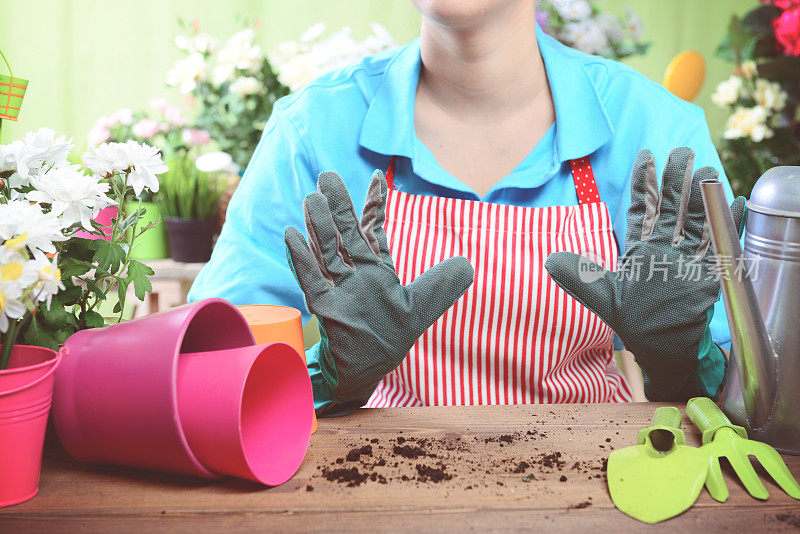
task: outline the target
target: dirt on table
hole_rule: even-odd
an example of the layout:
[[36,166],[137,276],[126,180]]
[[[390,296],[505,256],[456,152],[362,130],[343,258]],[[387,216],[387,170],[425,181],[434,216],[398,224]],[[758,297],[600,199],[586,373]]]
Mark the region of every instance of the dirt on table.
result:
[[[466,436],[451,434],[441,437],[369,437],[359,443],[350,443],[351,448],[344,456],[331,460],[329,464],[318,466],[318,473],[311,478],[330,482],[348,488],[370,483],[387,484],[411,484],[417,486],[432,484],[445,484],[465,490],[505,486],[512,481],[533,484],[546,478],[566,482],[581,476],[591,479],[604,479],[607,460],[581,461],[566,458],[560,451],[541,451],[539,439],[547,436],[539,430],[528,430],[494,436]],[[590,507],[589,500],[566,505],[570,510]]]

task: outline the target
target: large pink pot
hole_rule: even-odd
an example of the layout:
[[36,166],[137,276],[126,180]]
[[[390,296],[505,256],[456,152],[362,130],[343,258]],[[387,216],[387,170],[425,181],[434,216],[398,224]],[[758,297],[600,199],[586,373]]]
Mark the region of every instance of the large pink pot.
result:
[[200,463],[190,449],[184,435],[177,408],[177,367],[180,353],[226,349],[254,345],[254,339],[247,323],[235,307],[223,299],[208,299],[149,316],[98,329],[79,331],[64,343],[62,367],[56,377],[53,413],[56,429],[63,445],[74,458],[82,462],[124,465],[212,478],[217,476]]
[[294,474],[307,450],[313,416],[313,396],[307,371],[295,349],[282,343],[257,346],[247,322],[235,307],[222,299],[209,299],[153,315],[99,329],[81,331],[69,338],[62,349],[63,362],[55,380],[54,423],[64,447],[77,461],[122,465],[214,478],[223,475],[239,476],[272,485],[282,483]]
[[29,500],[37,494],[45,432],[53,392],[54,374],[60,360],[55,351],[40,347],[16,345],[10,358],[8,368],[0,372],[0,507],[16,504]]

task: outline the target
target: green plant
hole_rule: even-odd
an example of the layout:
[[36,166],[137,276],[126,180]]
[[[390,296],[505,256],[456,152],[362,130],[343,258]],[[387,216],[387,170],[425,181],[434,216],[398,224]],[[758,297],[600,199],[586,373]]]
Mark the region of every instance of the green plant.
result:
[[169,161],[170,170],[161,177],[158,201],[164,218],[199,219],[211,219],[215,217],[220,200],[226,189],[226,183],[216,175],[198,170],[193,160],[189,158],[174,158]]
[[[157,176],[166,170],[157,149],[130,141],[124,144],[112,143],[98,147],[86,159],[86,168],[67,163],[73,144],[63,136],[57,138],[52,130],[43,128],[0,148],[0,235],[0,370],[5,368],[14,345],[21,339],[27,344],[57,349],[69,336],[80,330],[104,326],[122,320],[129,286],[142,301],[152,289],[148,276],[155,273],[147,266],[129,256],[138,238],[151,227],[142,223],[143,210],[141,203],[130,213],[125,212],[122,201],[127,195],[139,199],[149,188],[158,188]],[[118,210],[108,226],[103,226],[93,220],[105,207]],[[113,292],[119,297],[109,318],[100,314],[101,306]]]
[[193,95],[199,108],[195,123],[196,127],[209,133],[211,138],[221,150],[231,155],[236,164],[245,169],[256,146],[276,100],[290,92],[278,79],[272,67],[258,46],[253,44],[255,29],[247,28],[235,34],[221,45],[217,39],[198,31],[197,24],[189,28],[184,25],[187,34],[176,37],[176,43],[185,55],[174,64],[167,74],[167,85],[179,88],[184,95]]

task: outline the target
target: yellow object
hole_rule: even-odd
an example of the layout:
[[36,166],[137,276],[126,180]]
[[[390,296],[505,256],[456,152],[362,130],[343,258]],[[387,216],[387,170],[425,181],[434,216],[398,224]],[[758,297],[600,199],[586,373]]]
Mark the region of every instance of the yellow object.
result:
[[672,59],[667,68],[664,75],[663,84],[668,90],[677,96],[687,101],[693,101],[700,91],[704,83],[706,68],[706,63],[702,55],[698,52],[691,50],[687,50],[678,54]]
[[[297,350],[301,357],[305,360],[305,349],[303,339],[303,330],[300,310],[288,307],[275,305],[242,305],[237,307],[244,316],[255,338],[257,344],[266,344],[276,342],[287,343]],[[318,424],[315,415],[311,432],[316,432]]]

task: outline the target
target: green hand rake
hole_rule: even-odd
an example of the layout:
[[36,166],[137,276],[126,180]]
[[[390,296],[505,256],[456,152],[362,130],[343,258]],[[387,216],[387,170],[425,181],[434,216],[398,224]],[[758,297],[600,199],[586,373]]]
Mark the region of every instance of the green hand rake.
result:
[[800,499],[800,487],[775,449],[767,444],[747,439],[747,434],[745,429],[732,423],[710,398],[699,397],[688,400],[687,411],[690,418],[702,432],[702,445],[699,449],[707,455],[709,467],[705,485],[712,497],[721,503],[728,499],[729,493],[722,475],[719,458],[726,457],[739,478],[750,495],[756,498],[765,500],[769,497],[769,493],[759,478],[750,461],[749,456],[754,456],[779,486],[793,498]]

